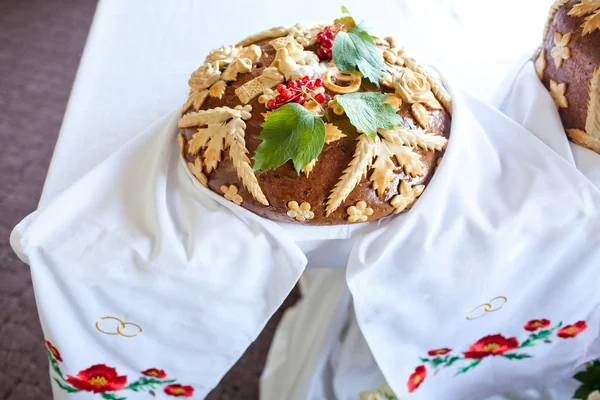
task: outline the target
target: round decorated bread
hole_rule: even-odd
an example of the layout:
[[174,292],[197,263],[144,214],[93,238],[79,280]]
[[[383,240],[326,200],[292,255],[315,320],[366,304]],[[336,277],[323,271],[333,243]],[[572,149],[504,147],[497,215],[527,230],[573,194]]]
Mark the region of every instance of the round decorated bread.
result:
[[558,108],[564,126],[568,135],[574,142],[600,153],[600,0],[558,0],[552,5],[544,34],[544,41],[536,57],[535,64],[538,75],[550,92]]
[[299,24],[290,28],[274,28],[250,37],[235,45],[222,47],[211,52],[189,80],[190,94],[184,105],[179,123],[179,141],[182,155],[192,175],[203,185],[230,201],[259,215],[281,222],[322,225],[355,223],[372,221],[408,210],[422,193],[435,171],[444,151],[450,131],[451,100],[438,75],[408,56],[391,38],[381,39],[369,35],[347,14],[330,24]]

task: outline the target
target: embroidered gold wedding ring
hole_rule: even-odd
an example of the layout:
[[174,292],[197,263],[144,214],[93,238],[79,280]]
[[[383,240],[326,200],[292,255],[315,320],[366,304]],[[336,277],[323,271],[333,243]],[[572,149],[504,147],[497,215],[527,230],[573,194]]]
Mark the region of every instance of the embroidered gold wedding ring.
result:
[[[503,296],[497,296],[489,301],[487,304],[490,307],[486,307],[486,312],[494,312],[499,310],[506,304],[508,300],[507,297]],[[499,303],[494,307],[493,303]]]
[[[473,320],[478,319],[484,316],[488,313],[497,311],[501,309],[505,305],[508,300],[506,296],[498,296],[485,303],[480,305],[475,308],[468,313],[466,317],[467,320]],[[481,309],[478,313],[477,311]],[[496,305],[492,304],[495,303]]]
[[[129,338],[135,337],[141,334],[143,331],[142,327],[136,323],[123,321],[116,317],[109,316],[105,316],[97,320],[95,325],[97,330],[103,334],[112,335],[118,335]],[[101,327],[101,323],[106,320],[110,320],[118,322],[115,329],[110,331],[105,330]],[[135,328],[134,332],[128,332],[127,329],[128,325]]]

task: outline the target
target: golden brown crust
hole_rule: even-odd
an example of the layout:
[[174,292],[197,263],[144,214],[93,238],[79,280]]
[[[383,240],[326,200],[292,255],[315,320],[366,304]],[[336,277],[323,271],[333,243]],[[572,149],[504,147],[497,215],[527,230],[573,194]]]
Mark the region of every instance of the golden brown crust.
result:
[[[375,220],[404,210],[422,191],[431,178],[438,160],[444,152],[424,148],[417,143],[406,144],[406,149],[410,149],[420,161],[421,175],[402,169],[395,158],[391,158],[393,169],[382,178],[372,179],[373,169],[367,169],[340,202],[339,207],[329,208],[331,212],[327,214],[327,203],[344,172],[351,163],[357,147],[361,142],[357,140],[360,135],[345,115],[329,110],[328,138],[322,152],[308,170],[298,175],[290,162],[274,170],[254,173],[266,202],[261,202],[251,193],[239,177],[239,171],[231,157],[232,147],[228,147],[226,138],[222,143],[224,148],[218,161],[213,162],[210,172],[205,171],[208,188],[223,196],[224,189],[230,190],[228,195],[243,207],[257,214],[277,221],[321,225],[340,224]],[[427,126],[427,135],[440,135],[448,139],[450,131],[450,115],[433,96],[425,96],[412,103],[404,102],[395,95],[393,100],[399,105],[404,129],[420,129],[419,123]],[[199,110],[211,110],[220,107],[233,108],[244,105],[235,90],[261,75],[275,61],[276,49],[269,43],[273,37],[268,33],[264,38],[255,43],[260,49],[260,57],[248,73],[240,73],[235,80],[227,81],[217,97],[209,95],[202,100]],[[250,160],[261,141],[257,138],[266,114],[265,98],[257,95],[249,99],[246,106],[251,108],[250,118],[239,119],[244,123],[243,139]],[[198,165],[207,167],[205,162],[197,163],[202,153],[193,148],[190,153],[190,144],[198,130],[195,125],[178,129],[185,139],[183,157],[198,173]],[[323,105],[325,109],[337,105],[332,100],[337,93],[324,89],[327,100]],[[187,101],[184,119],[195,111],[193,101]],[[360,91],[377,91],[376,87],[363,80]],[[381,91],[394,94],[394,89],[382,86]],[[203,84],[192,90],[209,90]],[[442,83],[435,80],[436,87],[439,91]],[[374,153],[368,163],[370,168],[374,161]],[[407,196],[406,201],[401,202],[399,196]],[[437,78],[429,75],[426,80]],[[236,194],[230,193],[234,186]],[[304,50],[315,50],[312,46]],[[386,186],[386,190],[381,189],[382,184]],[[444,102],[449,102],[449,98],[444,98]],[[246,46],[253,43],[245,41]],[[378,138],[378,143],[385,140]]]
[[600,2],[596,0],[571,0],[569,1],[558,1],[550,14],[546,31],[546,36],[536,59],[536,70],[557,104],[562,122],[571,139],[597,152],[600,141],[600,124],[595,116],[600,115],[600,83],[595,85],[596,80],[600,79],[600,25],[596,26],[600,21]]

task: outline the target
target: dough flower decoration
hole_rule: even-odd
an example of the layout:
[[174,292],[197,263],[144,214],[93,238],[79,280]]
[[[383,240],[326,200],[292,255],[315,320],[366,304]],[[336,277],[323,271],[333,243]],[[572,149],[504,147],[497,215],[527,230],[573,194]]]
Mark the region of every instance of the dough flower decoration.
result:
[[426,128],[428,127],[430,119],[429,111],[425,106],[432,110],[441,110],[442,106],[435,97],[430,83],[424,75],[416,73],[408,68],[403,68],[393,76],[393,85],[397,93],[401,99],[411,105],[412,112],[421,127]]
[[314,218],[314,214],[311,210],[311,205],[307,202],[303,202],[299,204],[295,201],[290,201],[287,205],[288,209],[287,214],[289,217],[301,222],[312,219]]
[[557,69],[561,68],[563,61],[569,59],[571,56],[571,50],[568,46],[572,36],[572,33],[568,33],[563,35],[556,31],[554,39],[555,46],[551,49],[551,55],[554,60]]
[[551,79],[550,82],[550,93],[556,104],[558,108],[568,108],[569,104],[567,99],[565,95],[567,87],[567,83],[559,83]]
[[233,185],[222,185],[220,189],[224,194],[225,199],[226,199],[232,202],[237,205],[241,205],[243,201],[243,197],[238,194],[238,190],[237,186]]
[[369,216],[371,216],[374,212],[372,208],[368,207],[366,201],[358,201],[355,206],[348,207],[347,212],[349,214],[348,221],[352,223],[357,222],[366,222]]

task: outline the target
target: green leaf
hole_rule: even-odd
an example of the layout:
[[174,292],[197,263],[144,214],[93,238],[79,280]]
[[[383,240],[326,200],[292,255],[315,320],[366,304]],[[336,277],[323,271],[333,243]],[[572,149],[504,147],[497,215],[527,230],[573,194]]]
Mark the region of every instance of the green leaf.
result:
[[102,397],[107,400],[127,400],[126,398],[122,397],[117,397],[116,395],[109,393],[102,393],[101,396]]
[[503,357],[509,359],[515,359],[519,360],[529,358],[533,358],[533,357],[527,354],[522,354],[512,353],[510,354],[504,354]]
[[444,368],[449,367],[455,363],[457,361],[461,359],[460,357],[454,356],[448,360],[444,366]]
[[80,391],[68,385],[63,383],[59,380],[56,378],[54,378],[54,380],[61,389],[70,393],[75,393]]
[[428,358],[426,358],[420,357],[420,361],[424,363],[426,363],[430,361]]
[[176,382],[176,379],[168,380],[160,380],[153,378],[147,378],[143,377],[133,382],[124,388],[137,392],[151,388],[153,389],[159,386]]
[[371,36],[363,30],[357,27],[346,32],[340,31],[335,37],[332,51],[334,64],[341,70],[347,72],[353,72],[358,69],[366,79],[370,81],[378,87],[380,81],[383,77],[383,73],[385,66],[382,55],[376,46]]
[[466,372],[477,365],[483,360],[479,359],[475,361],[474,361],[470,364],[460,369],[459,370],[456,375],[458,375]]
[[431,360],[432,366],[433,368],[437,368],[440,365],[444,364],[446,362],[447,356],[446,359],[443,359],[439,357],[437,357]]
[[291,159],[298,174],[301,169],[319,155],[324,145],[325,137],[325,126],[323,121],[305,108],[295,103],[289,103],[270,113],[267,120],[263,125],[263,130],[258,138],[262,140],[254,155],[254,170],[264,171],[277,168]]
[[343,14],[350,14],[349,10],[344,6],[341,6],[341,10]]
[[62,381],[66,382],[66,380],[63,375],[58,362],[53,355],[48,349],[47,352],[50,364],[53,371],[60,377]]
[[579,399],[586,400],[588,397],[594,390],[593,388],[586,386],[582,386],[573,394],[573,399]]
[[351,123],[355,126],[357,130],[363,132],[372,138],[376,137],[377,128],[390,129],[402,123],[402,118],[391,104],[384,103],[388,95],[376,92],[359,92],[355,93],[345,94],[337,97],[337,101],[343,108],[345,113],[349,118]]
[[521,343],[522,344],[518,347],[521,348],[527,347],[531,347],[535,346],[534,340],[530,339],[528,339]]
[[574,379],[582,383],[588,382],[586,378],[588,377],[587,372],[587,371],[581,371],[573,376]]

